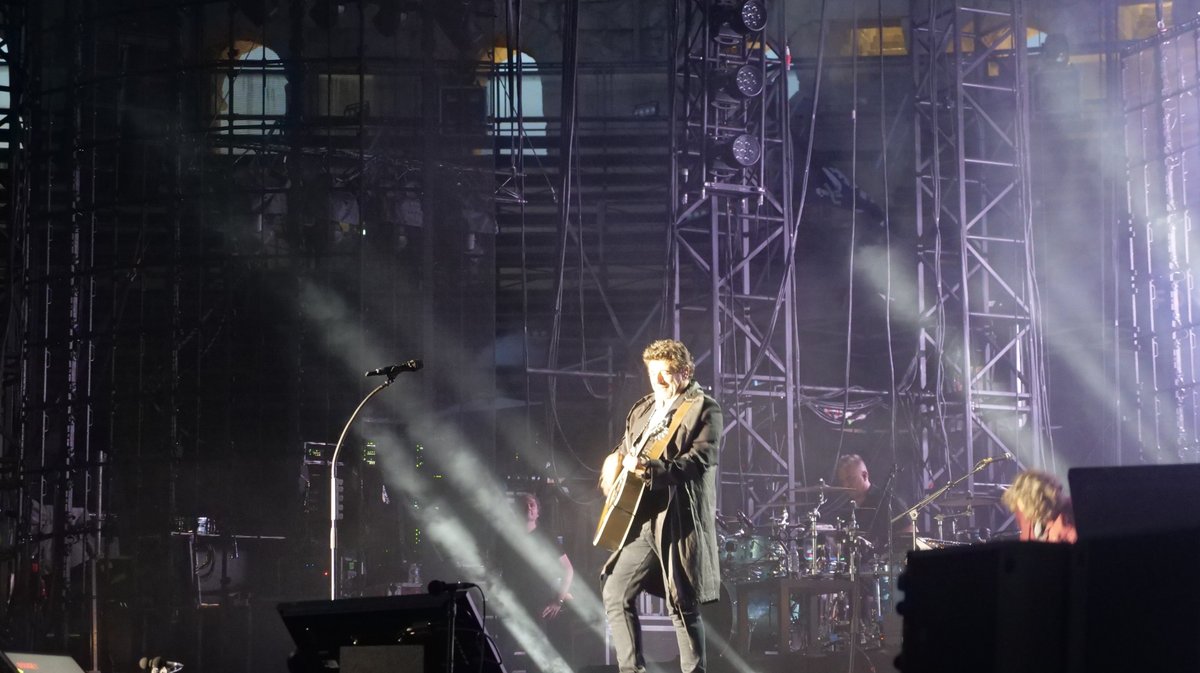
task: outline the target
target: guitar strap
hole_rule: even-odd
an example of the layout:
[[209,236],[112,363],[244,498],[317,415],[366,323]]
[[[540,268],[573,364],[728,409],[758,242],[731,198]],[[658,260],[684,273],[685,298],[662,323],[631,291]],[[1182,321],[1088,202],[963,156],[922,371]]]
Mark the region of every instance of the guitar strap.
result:
[[631,447],[635,447],[634,455],[639,454],[645,447],[650,440],[653,429],[661,426],[668,412],[661,412],[657,409],[653,409],[646,417],[646,422],[640,429],[637,434],[635,439],[631,442]]
[[[669,426],[663,436],[668,437],[673,436],[684,418],[695,403],[703,397],[699,394],[696,394],[689,398],[686,396],[683,402],[675,411],[673,415]],[[664,452],[668,442],[653,442],[645,456],[650,459],[660,459]]]

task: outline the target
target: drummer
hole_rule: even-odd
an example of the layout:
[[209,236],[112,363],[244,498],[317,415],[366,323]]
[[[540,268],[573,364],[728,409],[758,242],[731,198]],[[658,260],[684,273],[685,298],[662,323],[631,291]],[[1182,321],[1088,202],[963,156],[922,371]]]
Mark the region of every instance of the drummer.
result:
[[[829,513],[847,522],[851,511],[850,501],[855,503],[855,516],[858,528],[863,531],[863,536],[878,550],[883,550],[887,543],[888,519],[905,511],[909,507],[892,492],[890,512],[884,497],[884,488],[872,484],[867,466],[863,458],[857,454],[848,454],[840,457],[836,465],[835,474],[837,485],[845,489],[845,497],[835,497],[824,510]],[[913,525],[910,520],[900,520],[896,525],[894,532],[896,537],[912,533]]]

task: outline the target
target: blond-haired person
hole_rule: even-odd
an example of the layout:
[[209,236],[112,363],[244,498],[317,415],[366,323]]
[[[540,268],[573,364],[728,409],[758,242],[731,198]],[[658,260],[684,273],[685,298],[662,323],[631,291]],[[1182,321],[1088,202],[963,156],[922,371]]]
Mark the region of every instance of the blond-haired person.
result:
[[1061,482],[1051,474],[1035,470],[1027,470],[1020,473],[1002,496],[1002,502],[1015,515],[1020,531],[1020,540],[1075,543],[1077,536],[1070,499],[1064,494]]

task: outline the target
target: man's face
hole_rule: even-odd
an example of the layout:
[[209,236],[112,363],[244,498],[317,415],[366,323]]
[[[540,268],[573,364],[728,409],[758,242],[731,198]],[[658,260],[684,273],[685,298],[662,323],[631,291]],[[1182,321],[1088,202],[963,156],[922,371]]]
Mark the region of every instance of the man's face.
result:
[[536,522],[540,515],[538,500],[531,498],[525,498],[526,508],[526,516],[528,522]]
[[647,368],[648,375],[651,386],[656,398],[661,399],[665,399],[674,395],[675,391],[675,386],[672,374],[669,371],[670,364],[666,361],[662,360],[650,360],[645,363]]
[[842,475],[841,486],[851,488],[856,494],[864,494],[869,490],[870,486],[869,474],[865,464],[858,464],[847,468]]

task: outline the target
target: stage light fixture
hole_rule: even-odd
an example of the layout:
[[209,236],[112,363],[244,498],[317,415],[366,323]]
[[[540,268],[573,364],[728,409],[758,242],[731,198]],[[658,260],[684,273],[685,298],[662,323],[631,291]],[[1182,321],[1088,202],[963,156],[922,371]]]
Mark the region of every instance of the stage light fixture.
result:
[[1061,33],[1050,33],[1045,38],[1041,48],[1042,57],[1052,65],[1062,66],[1070,63],[1071,53],[1071,49],[1069,41],[1066,35]]
[[745,64],[738,68],[719,71],[714,77],[715,88],[713,92],[713,102],[718,105],[736,104],[741,101],[757,97],[764,91],[764,80],[761,68],[753,64]]
[[741,35],[760,32],[765,28],[767,20],[767,11],[765,0],[718,0],[714,9],[714,17],[722,24],[727,25]]
[[732,137],[717,141],[713,147],[714,162],[712,167],[713,171],[718,173],[734,171],[751,167],[758,163],[761,158],[762,148],[758,139],[754,136],[747,133],[743,133]]

